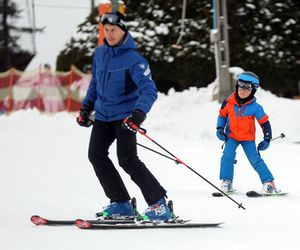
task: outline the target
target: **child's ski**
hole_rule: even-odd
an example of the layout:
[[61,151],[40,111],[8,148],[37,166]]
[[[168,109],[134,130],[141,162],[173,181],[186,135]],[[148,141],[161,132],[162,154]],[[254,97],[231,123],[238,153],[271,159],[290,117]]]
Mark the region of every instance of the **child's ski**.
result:
[[[211,196],[216,197],[223,197],[224,195],[220,192],[215,192],[211,194],[213,195]],[[232,192],[226,192],[227,195],[230,195],[238,193],[235,191],[230,191]]]
[[251,190],[253,191],[248,191],[246,194],[247,196],[252,198],[255,197],[259,197],[274,196],[284,196],[288,194],[287,192],[277,191],[279,192],[273,193],[262,193],[258,192]]
[[[250,191],[246,192],[246,196],[249,197],[253,198],[254,197],[258,197],[275,196],[283,196],[288,194],[289,193],[280,191],[276,193],[267,193],[269,194],[262,193],[255,191],[251,190],[253,191]],[[213,195],[211,196],[216,197],[223,197],[224,195],[220,192],[215,192],[211,194]],[[232,195],[237,194],[239,193],[235,191],[233,192],[229,192],[225,193],[228,195]]]

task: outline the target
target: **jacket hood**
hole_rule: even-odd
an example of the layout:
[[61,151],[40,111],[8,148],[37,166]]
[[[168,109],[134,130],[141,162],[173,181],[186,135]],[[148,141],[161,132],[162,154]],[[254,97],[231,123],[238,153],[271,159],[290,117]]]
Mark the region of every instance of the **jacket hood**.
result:
[[110,52],[111,54],[112,52],[112,56],[116,55],[124,50],[132,49],[136,50],[137,48],[134,40],[128,31],[124,36],[124,38],[122,42],[116,46],[109,46],[109,45],[106,39],[104,37],[104,44]]

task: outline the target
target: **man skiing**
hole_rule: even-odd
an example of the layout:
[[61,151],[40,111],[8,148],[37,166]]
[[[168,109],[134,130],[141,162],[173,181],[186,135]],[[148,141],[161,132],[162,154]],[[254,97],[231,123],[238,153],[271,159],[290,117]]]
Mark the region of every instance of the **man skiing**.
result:
[[117,170],[108,156],[111,144],[116,140],[118,163],[140,188],[145,199],[149,206],[142,216],[145,220],[168,220],[172,217],[166,202],[166,191],[137,156],[136,133],[157,98],[157,89],[152,79],[148,61],[137,53],[135,43],[127,29],[124,16],[120,12],[104,13],[100,20],[104,27],[104,45],[97,48],[94,54],[91,82],[78,117],[77,121],[80,126],[89,127],[94,122],[90,118],[91,112],[95,110],[95,120],[90,139],[88,157],[103,188],[106,195],[110,200],[110,204],[101,213],[102,217],[130,217],[135,215],[130,196]]
[[274,183],[274,179],[272,174],[263,160],[260,156],[256,149],[255,140],[255,118],[262,128],[264,135],[264,140],[258,144],[258,150],[266,150],[269,146],[272,135],[270,122],[261,105],[258,104],[254,95],[258,88],[260,83],[257,75],[249,71],[245,71],[239,75],[237,82],[235,86],[236,89],[234,93],[224,101],[219,112],[217,123],[217,129],[216,134],[219,139],[226,142],[221,161],[220,179],[222,180],[221,187],[222,191],[226,193],[233,192],[234,190],[232,184],[234,172],[234,162],[236,154],[236,148],[241,145],[251,165],[258,174],[263,185],[263,193],[276,193],[277,191]]

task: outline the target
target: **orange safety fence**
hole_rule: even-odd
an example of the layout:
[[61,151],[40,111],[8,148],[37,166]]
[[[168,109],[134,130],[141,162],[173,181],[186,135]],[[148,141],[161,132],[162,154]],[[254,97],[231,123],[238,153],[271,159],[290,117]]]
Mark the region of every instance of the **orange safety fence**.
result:
[[0,74],[0,113],[15,111],[22,109],[35,108],[43,112],[53,113],[62,111],[66,111],[70,112],[79,110],[83,99],[88,88],[91,77],[91,74],[84,74],[74,66],[72,66],[69,72],[54,72],[42,70],[41,68],[28,72],[27,71],[23,72],[13,68]]

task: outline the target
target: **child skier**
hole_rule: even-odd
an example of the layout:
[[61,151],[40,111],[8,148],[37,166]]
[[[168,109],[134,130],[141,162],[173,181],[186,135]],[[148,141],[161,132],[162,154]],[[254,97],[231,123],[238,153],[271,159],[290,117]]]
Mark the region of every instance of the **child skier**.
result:
[[234,191],[232,184],[234,172],[234,162],[236,154],[236,148],[241,145],[251,165],[258,174],[263,185],[263,193],[278,193],[274,183],[274,179],[272,174],[265,163],[256,150],[255,139],[255,118],[262,128],[264,135],[264,140],[258,144],[258,150],[266,150],[269,146],[270,141],[272,138],[271,126],[267,116],[264,111],[261,105],[258,104],[254,95],[260,84],[258,76],[252,72],[247,71],[240,74],[235,87],[237,89],[223,103],[219,112],[216,135],[221,141],[225,141],[225,148],[221,160],[220,178],[222,181],[221,186],[221,190],[226,193]]

